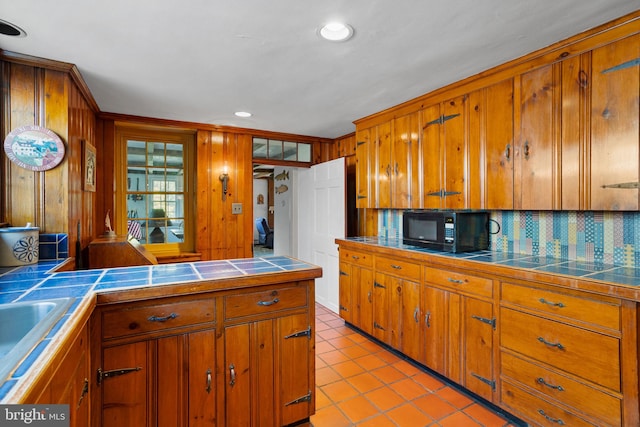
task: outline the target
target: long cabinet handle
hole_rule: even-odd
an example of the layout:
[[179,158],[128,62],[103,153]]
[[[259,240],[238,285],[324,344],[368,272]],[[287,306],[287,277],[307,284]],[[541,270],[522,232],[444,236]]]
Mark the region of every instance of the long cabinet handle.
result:
[[540,298],[539,301],[540,303],[556,307],[562,308],[566,306],[561,302],[550,302],[543,298]]
[[367,295],[368,302],[371,303],[372,303],[372,293],[370,290]]
[[553,385],[546,382],[542,377],[538,377],[536,380],[536,382],[545,386],[549,388],[554,389],[560,391],[564,391],[565,389],[560,385]]
[[553,343],[546,340],[542,337],[537,337],[538,341],[550,347],[555,347],[559,349],[559,350],[563,350],[566,348],[560,343]]
[[178,317],[178,314],[172,312],[172,313],[167,316],[150,316],[147,321],[156,322],[166,322],[166,321],[174,319]]
[[530,145],[528,139],[524,144],[523,155],[524,153],[524,158],[528,160],[530,155]]
[[205,389],[208,394],[211,392],[211,386],[212,380],[211,369],[207,369],[206,376],[206,385]]
[[275,304],[279,302],[279,300],[280,299],[276,298],[270,301],[260,301],[256,304],[263,306],[270,306]]
[[417,306],[414,311],[414,319],[415,323],[418,323],[419,321],[419,316],[418,318],[419,313],[419,309]]
[[432,312],[428,311],[427,312],[425,315],[425,323],[428,329],[431,325],[430,323],[431,313]]
[[538,413],[544,417],[545,419],[549,421],[557,424],[563,426],[561,425],[565,425],[565,422],[561,419],[557,418],[553,418],[547,415],[544,410],[540,409],[538,409]]
[[229,384],[230,386],[234,386],[236,382],[236,373],[234,364],[230,364],[229,366],[230,380]]
[[455,284],[463,284],[466,282],[463,280],[455,279],[450,277],[449,276],[448,281]]
[[506,144],[504,154],[506,159],[509,160],[510,160],[511,154],[511,146],[510,144]]

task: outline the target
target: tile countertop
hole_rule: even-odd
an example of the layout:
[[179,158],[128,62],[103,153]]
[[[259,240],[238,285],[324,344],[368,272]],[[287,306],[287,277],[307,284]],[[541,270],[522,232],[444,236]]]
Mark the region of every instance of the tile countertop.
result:
[[536,272],[554,274],[597,281],[605,282],[610,284],[640,288],[640,269],[625,267],[593,262],[557,259],[557,258],[499,252],[486,250],[473,252],[451,253],[402,244],[402,240],[373,237],[352,237],[354,238],[337,239],[349,242],[358,242],[381,247],[398,249],[452,258],[488,263],[493,265],[526,269]]
[[197,286],[199,282],[215,283],[215,281],[265,274],[292,272],[320,268],[293,258],[281,256],[270,257],[207,261],[188,263],[73,271],[55,273],[51,271],[61,262],[51,261],[43,261],[37,264],[19,267],[0,268],[0,304],[23,302],[65,297],[74,297],[75,301],[65,314],[39,343],[32,349],[30,354],[19,364],[9,377],[0,379],[0,403],[13,403],[13,389],[26,377],[32,367],[46,361],[46,354],[60,339],[59,335],[63,334],[73,319],[95,306],[96,295],[131,289],[152,289],[157,290],[159,285],[179,285],[183,283]]

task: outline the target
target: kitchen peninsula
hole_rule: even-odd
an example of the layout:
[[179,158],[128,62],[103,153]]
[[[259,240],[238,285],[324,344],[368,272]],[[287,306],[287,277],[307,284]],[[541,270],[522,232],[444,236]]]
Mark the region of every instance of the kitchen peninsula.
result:
[[[322,275],[320,268],[292,258],[271,257],[49,273],[54,263],[0,270],[0,282],[3,286],[2,304],[65,297],[75,298],[75,303],[31,353],[0,386],[0,402],[5,403],[70,403],[72,426],[113,425],[228,425],[230,419],[250,422],[258,417],[268,425],[287,425],[307,418],[315,412],[314,279]],[[267,400],[258,396],[274,396]]]

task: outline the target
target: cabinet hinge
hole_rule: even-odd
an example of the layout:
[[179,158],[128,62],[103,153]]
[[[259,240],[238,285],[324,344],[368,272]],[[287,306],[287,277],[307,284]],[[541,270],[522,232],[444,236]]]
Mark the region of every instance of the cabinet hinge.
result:
[[640,65],[640,58],[636,58],[636,59],[631,60],[601,71],[602,74],[621,70],[627,68],[634,67],[632,66]]
[[375,321],[373,325],[375,329],[379,329],[383,331],[387,330],[381,325],[376,322]]
[[366,196],[358,195],[357,198],[358,200],[362,199],[366,199],[368,197]]
[[346,309],[348,308],[342,305],[340,305],[339,308],[342,311],[347,311],[347,312],[350,310]]
[[436,119],[426,123],[425,127],[429,125],[436,124],[442,124],[447,121],[456,117],[460,115],[459,113],[457,114],[455,114],[446,116],[442,115]]
[[443,189],[442,194],[443,197],[454,195],[458,195],[462,193],[461,192],[451,191],[444,191]]
[[98,367],[97,374],[97,384],[100,385],[103,379],[124,375],[129,373],[136,372],[142,370],[142,367],[134,367],[132,368],[125,368],[107,371],[102,371],[102,369]]
[[364,141],[357,141],[356,144],[356,146],[358,146],[366,144],[366,142]]
[[341,271],[340,270],[339,275],[344,276],[348,276],[348,273],[344,272],[345,271]]
[[496,319],[494,318],[490,319],[474,315],[471,316],[471,317],[484,323],[491,325],[493,328],[494,330],[496,327]]
[[491,386],[492,390],[495,390],[496,384],[496,382],[492,380],[490,380],[472,372],[471,371],[471,375],[487,385]]
[[284,337],[285,339],[301,337],[306,336],[310,339],[311,337],[311,326],[307,326],[309,327],[305,330],[300,331],[287,335]]
[[373,286],[379,288],[387,289],[385,288],[387,287],[377,282],[374,282]]
[[302,396],[287,403],[285,403],[285,406],[289,406],[295,404],[303,403],[304,402],[310,402],[312,398],[312,393],[310,390],[306,395]]
[[602,188],[608,188],[627,189],[636,189],[640,188],[640,183],[638,182],[626,182],[628,183],[624,183],[610,184],[602,185]]

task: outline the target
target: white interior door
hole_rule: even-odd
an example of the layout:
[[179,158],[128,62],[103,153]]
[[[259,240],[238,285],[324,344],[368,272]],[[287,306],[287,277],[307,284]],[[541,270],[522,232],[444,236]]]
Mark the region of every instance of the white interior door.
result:
[[329,162],[325,162],[304,170],[298,170],[296,186],[296,208],[297,214],[295,219],[297,232],[297,258],[322,267],[323,271],[322,277],[316,280],[316,301],[335,312],[339,313],[339,290],[338,286],[339,270],[338,248],[335,242],[335,238],[345,238],[345,163],[343,157]]

